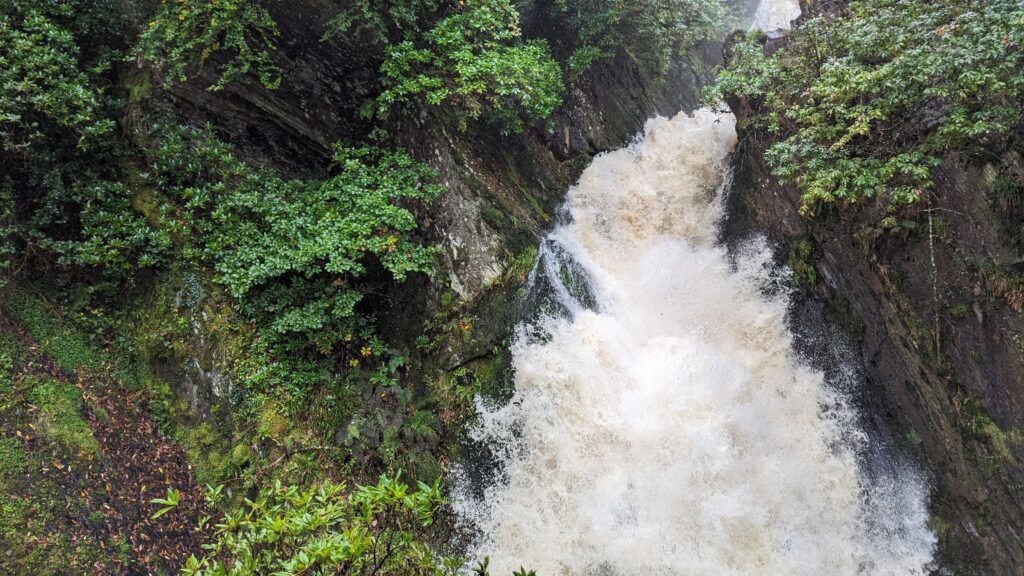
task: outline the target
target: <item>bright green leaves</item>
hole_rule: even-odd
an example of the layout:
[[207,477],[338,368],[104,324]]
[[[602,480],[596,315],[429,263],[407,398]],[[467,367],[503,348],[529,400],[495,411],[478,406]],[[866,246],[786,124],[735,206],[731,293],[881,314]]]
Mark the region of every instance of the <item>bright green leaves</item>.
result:
[[268,170],[254,169],[237,158],[231,149],[206,131],[168,130],[161,137],[162,146],[153,152],[153,169],[146,182],[167,200],[162,212],[166,228],[180,240],[184,255],[212,266],[218,280],[240,303],[242,308],[272,334],[284,337],[303,333],[325,349],[352,329],[351,321],[364,291],[373,287],[373,282],[362,283],[372,260],[396,282],[403,282],[409,274],[433,270],[435,250],[416,241],[417,221],[408,203],[430,201],[440,193],[433,171],[404,152],[368,147],[353,148],[338,146],[335,150],[333,175],[322,180],[285,179]]
[[165,85],[186,81],[215,54],[226,54],[226,58],[215,59],[218,76],[208,89],[212,91],[221,90],[230,83],[254,77],[265,87],[272,89],[279,85],[281,71],[273,60],[276,39],[279,35],[278,27],[265,8],[246,0],[161,0],[159,8],[139,38],[141,55],[163,73]]
[[561,105],[564,89],[561,68],[551,55],[546,42],[540,40],[522,41],[519,26],[519,13],[508,0],[468,0],[421,37],[408,39],[387,48],[385,61],[380,70],[384,90],[377,99],[378,111],[384,115],[393,105],[421,101],[434,105],[447,104],[456,112],[463,129],[467,122],[484,116],[498,123],[505,133],[520,132],[526,123],[546,118]]
[[168,489],[166,498],[156,498],[151,500],[150,503],[161,506],[151,517],[152,519],[156,519],[173,510],[177,507],[180,501],[181,494],[180,490],[170,488],[172,489]]
[[571,74],[577,75],[596,60],[620,52],[635,61],[646,72],[659,75],[666,70],[673,56],[684,52],[699,41],[710,38],[721,29],[726,17],[726,6],[719,0],[554,0],[554,11],[566,20],[575,37],[575,49],[568,61]]
[[990,0],[966,9],[956,3],[863,0],[851,3],[843,16],[814,18],[789,35],[784,47],[766,56],[757,35],[750,35],[736,44],[729,66],[720,73],[713,99],[728,95],[751,98],[761,106],[758,111],[764,126],[784,139],[770,148],[766,156],[776,175],[796,184],[802,192],[806,212],[818,205],[856,203],[876,197],[894,207],[919,201],[932,185],[931,170],[947,150],[979,150],[999,141],[1021,121],[1024,88],[1024,6],[1013,0]]
[[213,527],[212,542],[203,546],[208,551],[203,559],[190,558],[182,572],[183,576],[237,576],[263,574],[334,574],[396,576],[403,575],[437,576],[454,574],[457,562],[435,554],[423,538],[423,530],[434,522],[443,500],[437,481],[431,485],[419,483],[414,491],[396,477],[382,476],[377,484],[348,490],[345,485],[326,481],[307,490],[275,483],[238,509],[228,513]]
[[396,281],[404,281],[409,273],[432,271],[435,251],[416,242],[412,236],[418,226],[412,213],[398,203],[409,200],[430,200],[440,192],[430,169],[414,161],[405,151],[387,152],[378,149],[336,147],[337,174],[323,181],[284,180],[257,173],[219,196],[204,227],[208,236],[206,254],[213,261],[220,280],[237,297],[276,310],[270,328],[278,333],[315,331],[327,328],[334,319],[350,318],[362,294],[353,282],[367,273],[367,260],[373,256]]
[[43,9],[17,2],[5,2],[0,5],[0,143],[0,151],[21,156],[32,155],[31,146],[41,146],[47,134],[58,132],[84,147],[110,132],[114,123],[102,115],[101,91],[93,86],[94,76],[80,61],[80,51],[73,33]]

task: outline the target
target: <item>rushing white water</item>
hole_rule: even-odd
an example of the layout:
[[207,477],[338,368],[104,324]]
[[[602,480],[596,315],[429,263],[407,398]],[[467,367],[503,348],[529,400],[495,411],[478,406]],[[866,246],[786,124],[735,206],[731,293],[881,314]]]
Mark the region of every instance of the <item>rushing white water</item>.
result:
[[758,6],[754,15],[752,28],[768,32],[773,32],[788,29],[791,22],[799,17],[801,12],[798,0],[770,0],[761,2]]
[[478,500],[464,494],[455,502],[465,520],[480,534],[474,554],[491,558],[492,574],[505,576],[522,564],[544,575],[919,575],[930,560],[936,539],[926,527],[926,485],[910,470],[869,480],[857,464],[867,446],[842,395],[796,357],[785,321],[786,294],[765,290],[773,275],[767,245],[753,241],[733,262],[716,242],[728,156],[736,141],[733,116],[700,109],[692,115],[651,119],[636,145],[597,157],[568,195],[569,220],[550,233],[532,282],[547,284],[561,314],[549,314],[525,326],[513,349],[516,392],[505,406],[481,406],[477,436],[495,450],[502,475]]

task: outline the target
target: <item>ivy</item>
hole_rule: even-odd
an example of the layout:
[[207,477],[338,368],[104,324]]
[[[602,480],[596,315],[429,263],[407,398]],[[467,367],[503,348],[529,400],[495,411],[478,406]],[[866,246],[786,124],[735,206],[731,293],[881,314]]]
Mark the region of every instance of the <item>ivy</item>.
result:
[[823,205],[850,205],[876,198],[893,208],[919,202],[932,186],[932,170],[948,150],[977,151],[999,145],[1021,120],[1024,83],[1024,6],[1014,0],[989,0],[962,2],[902,2],[895,0],[862,0],[853,2],[837,17],[819,16],[804,23],[774,53],[765,54],[762,37],[754,33],[739,39],[727,68],[720,73],[711,100],[729,96],[750,98],[758,107],[758,121],[780,140],[767,151],[766,158],[776,175],[800,188],[805,214]]

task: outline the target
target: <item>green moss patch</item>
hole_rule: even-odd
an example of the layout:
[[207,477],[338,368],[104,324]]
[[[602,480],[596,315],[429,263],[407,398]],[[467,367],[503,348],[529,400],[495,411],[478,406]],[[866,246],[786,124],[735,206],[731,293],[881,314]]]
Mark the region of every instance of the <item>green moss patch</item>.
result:
[[59,383],[51,379],[28,377],[24,383],[30,402],[37,407],[37,431],[43,437],[60,445],[73,455],[93,457],[99,453],[99,446],[82,414],[82,404],[79,389],[69,384]]
[[81,368],[97,368],[101,365],[99,352],[87,343],[83,336],[68,326],[55,311],[49,308],[40,300],[26,296],[21,296],[14,299],[11,310],[15,317],[39,345],[42,350],[55,361],[60,368],[73,372]]

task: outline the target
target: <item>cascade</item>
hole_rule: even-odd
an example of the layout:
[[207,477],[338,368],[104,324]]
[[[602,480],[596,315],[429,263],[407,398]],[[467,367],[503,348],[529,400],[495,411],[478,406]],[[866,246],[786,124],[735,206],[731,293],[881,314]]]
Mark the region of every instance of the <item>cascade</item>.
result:
[[[461,519],[478,534],[474,555],[491,558],[491,573],[506,576],[522,565],[544,576],[757,575],[923,575],[937,540],[927,526],[927,484],[911,466],[895,466],[889,475],[866,475],[859,457],[871,448],[843,391],[793,352],[793,337],[786,323],[787,298],[766,242],[754,240],[732,257],[716,242],[728,177],[728,158],[737,140],[733,115],[704,109],[671,118],[652,118],[634,145],[596,157],[567,196],[564,219],[544,240],[530,286],[546,286],[544,311],[522,325],[512,351],[516,390],[510,402],[495,407],[480,399],[475,438],[489,446],[497,459],[498,478],[476,495],[466,488],[454,500]],[[764,0],[754,22],[762,30],[780,29],[800,12],[794,0]]]

